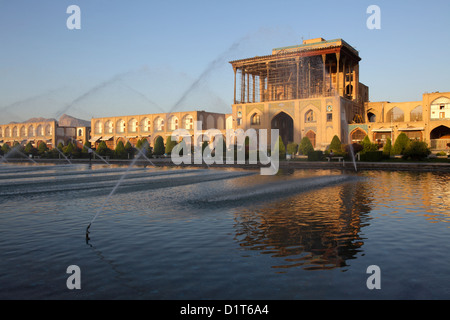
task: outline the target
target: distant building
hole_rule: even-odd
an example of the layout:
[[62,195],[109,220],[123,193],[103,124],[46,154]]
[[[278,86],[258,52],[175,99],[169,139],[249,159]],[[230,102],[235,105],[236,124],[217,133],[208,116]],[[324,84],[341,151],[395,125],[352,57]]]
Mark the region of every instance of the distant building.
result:
[[5,143],[11,146],[13,146],[16,142],[24,145],[30,142],[37,148],[42,141],[51,149],[61,143],[66,146],[69,142],[76,143],[78,147],[82,147],[85,142],[89,139],[90,133],[90,127],[79,127],[59,126],[57,120],[45,120],[43,121],[35,122],[13,123],[2,125],[0,125],[0,143],[4,144]]
[[421,101],[401,102],[369,102],[365,103],[365,124],[350,124],[350,134],[352,142],[360,142],[367,134],[371,141],[378,143],[381,148],[384,145],[389,137],[393,143],[400,133],[405,133],[409,138],[426,142],[432,150],[446,150],[448,142],[450,144],[450,92],[424,93]]
[[114,149],[120,140],[125,144],[129,141],[132,146],[136,146],[138,140],[145,139],[148,141],[150,146],[153,146],[158,136],[161,136],[165,142],[168,136],[171,136],[173,131],[177,129],[186,129],[191,135],[193,140],[195,123],[201,121],[202,125],[201,131],[209,129],[217,129],[224,133],[228,125],[231,129],[231,115],[201,111],[190,111],[186,112],[158,113],[154,114],[130,115],[111,117],[95,118],[91,119],[91,127],[92,129],[90,143],[96,148],[101,141],[105,141],[109,149]]

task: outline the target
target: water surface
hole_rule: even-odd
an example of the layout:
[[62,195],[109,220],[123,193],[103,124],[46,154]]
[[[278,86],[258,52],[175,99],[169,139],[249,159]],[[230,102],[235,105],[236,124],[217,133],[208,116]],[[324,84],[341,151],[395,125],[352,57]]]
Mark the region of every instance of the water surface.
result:
[[[450,299],[449,248],[450,206],[450,176],[444,173],[370,171],[355,173],[336,170],[302,170],[282,171],[276,176],[260,176],[258,171],[223,169],[195,169],[131,168],[116,193],[107,197],[126,171],[126,167],[70,165],[50,166],[1,165],[0,173],[0,298],[7,299],[353,299]],[[78,265],[81,270],[81,290],[69,290],[66,286],[68,265]],[[369,265],[378,265],[381,271],[381,290],[369,290],[366,285]],[[85,238],[86,227],[107,199],[107,201],[90,229],[89,240]]]

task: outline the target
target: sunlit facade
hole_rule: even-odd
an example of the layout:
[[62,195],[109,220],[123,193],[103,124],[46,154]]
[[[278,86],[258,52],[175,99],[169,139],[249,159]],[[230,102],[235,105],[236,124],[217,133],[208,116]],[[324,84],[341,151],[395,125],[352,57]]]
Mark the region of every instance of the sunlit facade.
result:
[[401,133],[405,133],[410,139],[416,140],[425,141],[432,150],[446,150],[448,142],[450,144],[450,92],[424,93],[421,101],[401,102],[367,102],[365,105],[365,124],[350,124],[350,134],[352,142],[360,142],[367,134],[371,141],[378,143],[381,148],[384,145],[389,137],[393,142]]
[[[165,142],[170,135],[177,129],[185,129],[191,136],[192,140],[196,129],[202,132],[208,129],[218,129],[225,135],[226,126],[231,124],[231,115],[201,111],[189,111],[185,112],[161,113],[137,115],[129,115],[113,117],[91,118],[91,125],[92,131],[90,141],[93,147],[97,147],[103,140],[109,148],[114,150],[120,140],[125,144],[129,141],[132,146],[136,146],[137,142],[142,139],[146,139],[149,143],[149,145],[153,147],[157,138],[162,137]],[[202,123],[201,129],[194,127],[198,121]]]
[[59,126],[57,120],[51,120],[51,121],[12,123],[0,125],[0,143],[12,146],[17,143],[24,145],[31,142],[33,146],[37,148],[42,141],[51,149],[61,143],[66,146],[69,142],[76,143],[80,148],[89,139],[90,133],[90,127],[75,127]]

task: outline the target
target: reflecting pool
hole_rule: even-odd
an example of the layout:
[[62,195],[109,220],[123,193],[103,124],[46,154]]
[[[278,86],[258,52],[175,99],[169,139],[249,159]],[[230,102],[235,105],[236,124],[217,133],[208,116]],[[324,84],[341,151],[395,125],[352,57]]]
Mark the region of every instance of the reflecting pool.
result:
[[[0,173],[0,299],[316,299],[450,299],[450,177],[449,173],[368,171],[355,173],[336,170],[299,170],[281,171],[277,176],[261,176],[258,171],[234,169],[188,169],[141,167],[132,168],[97,165],[1,165]],[[78,265],[81,271],[81,290],[69,290],[65,284],[69,276],[66,272],[69,265]],[[372,265],[379,266],[381,289],[370,290],[367,286],[367,268]],[[85,229],[98,212],[87,239]],[[121,180],[115,193],[110,193]]]

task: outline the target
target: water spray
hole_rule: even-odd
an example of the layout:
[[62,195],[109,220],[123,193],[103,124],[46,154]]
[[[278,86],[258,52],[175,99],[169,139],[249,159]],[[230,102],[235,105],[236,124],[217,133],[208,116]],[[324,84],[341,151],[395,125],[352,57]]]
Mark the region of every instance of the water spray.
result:
[[96,155],[104,162],[108,165],[110,165],[110,163],[108,162],[101,156],[90,148],[89,148],[84,145],[83,144],[83,148],[87,149],[88,151],[90,150]]
[[0,164],[6,161],[7,161],[8,156],[13,154],[15,152],[19,153],[19,154],[24,156],[25,158],[29,160],[35,164],[37,164],[38,163],[31,158],[27,156],[22,152],[17,149],[22,145],[18,144],[15,146],[11,149],[8,152],[5,156],[3,156],[0,162]]
[[65,154],[61,152],[57,146],[56,148],[53,149],[56,149],[59,153],[60,154],[70,163],[68,164],[72,164],[70,160],[64,155]]
[[89,224],[86,229],[86,240],[89,240],[89,230],[91,226],[101,212],[102,212],[105,205],[109,200],[114,193],[128,174],[130,170],[136,162],[140,157],[142,155],[146,156],[143,154],[143,150],[147,150],[144,148],[142,148],[137,155],[130,164],[125,172],[120,178],[105,200],[97,211],[97,212]]

